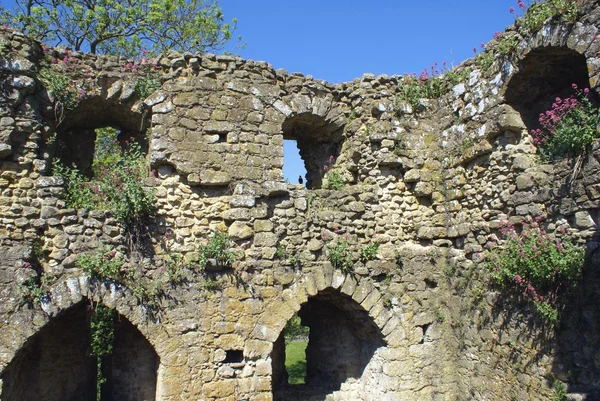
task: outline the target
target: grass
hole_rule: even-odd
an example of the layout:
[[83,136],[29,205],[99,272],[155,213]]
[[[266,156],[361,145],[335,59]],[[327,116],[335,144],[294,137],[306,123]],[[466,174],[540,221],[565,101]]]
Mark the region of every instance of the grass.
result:
[[285,345],[286,349],[285,353],[286,357],[285,364],[288,375],[288,383],[292,385],[305,383],[306,367],[306,353],[305,353],[308,342],[306,341],[293,341]]

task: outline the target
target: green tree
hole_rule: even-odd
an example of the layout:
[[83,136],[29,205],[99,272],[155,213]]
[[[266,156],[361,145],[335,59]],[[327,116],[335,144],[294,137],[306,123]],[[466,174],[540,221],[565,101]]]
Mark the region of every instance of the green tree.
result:
[[236,26],[236,19],[226,22],[217,0],[16,0],[16,7],[11,10],[0,7],[0,22],[7,24],[39,40],[52,44],[62,44],[79,51],[120,55],[131,57],[146,51],[155,54],[171,49],[182,52],[188,51],[203,53],[210,51],[219,52],[231,38]]

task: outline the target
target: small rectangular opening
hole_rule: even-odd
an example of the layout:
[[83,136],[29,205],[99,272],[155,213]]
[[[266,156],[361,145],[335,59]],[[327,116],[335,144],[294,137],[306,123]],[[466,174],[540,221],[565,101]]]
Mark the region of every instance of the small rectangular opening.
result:
[[243,356],[243,351],[241,350],[226,350],[226,357],[224,361],[224,363],[239,363],[243,362],[244,357]]

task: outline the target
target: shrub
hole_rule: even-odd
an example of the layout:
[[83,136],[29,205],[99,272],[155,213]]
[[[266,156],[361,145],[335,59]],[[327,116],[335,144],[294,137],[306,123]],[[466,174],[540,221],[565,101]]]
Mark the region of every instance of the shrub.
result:
[[339,190],[343,188],[344,184],[343,180],[341,176],[338,172],[331,172],[327,177],[327,185],[324,187],[327,189]]
[[344,182],[341,175],[336,171],[331,171],[331,170],[335,164],[335,159],[333,155],[330,155],[327,162],[323,167],[323,176],[326,176],[326,181],[323,187],[326,189],[341,190],[344,186]]
[[539,224],[540,218],[523,224],[523,229],[519,234],[511,223],[506,223],[501,230],[502,240],[498,247],[488,253],[484,259],[493,281],[505,290],[518,292],[527,300],[532,301],[540,317],[551,326],[554,326],[558,318],[557,303],[561,294],[570,288],[580,276],[584,262],[585,252],[583,247],[575,244],[565,235],[549,235]]
[[200,261],[200,265],[203,269],[205,267],[209,259],[214,259],[219,267],[231,267],[231,264],[237,260],[237,256],[229,249],[234,245],[227,233],[220,231],[215,231],[211,237],[208,240],[206,245],[201,245],[199,249]]
[[416,111],[420,106],[420,99],[431,99],[438,98],[445,94],[455,85],[466,79],[471,71],[465,68],[458,70],[449,68],[444,61],[440,72],[436,61],[429,69],[424,69],[418,77],[413,74],[405,74],[399,87],[400,91],[400,98],[410,104]]
[[[515,24],[519,32],[524,36],[533,34],[541,29],[545,22],[549,19],[559,16],[561,21],[569,23],[575,22],[578,16],[579,12],[578,2],[574,0],[533,0],[528,7],[523,0],[517,2],[519,8],[525,13],[521,18],[518,18]],[[515,9],[511,9],[511,12],[516,13]]]
[[80,255],[75,262],[76,266],[82,269],[82,271],[89,275],[91,278],[103,280],[114,280],[119,281],[123,279],[125,272],[123,268],[124,262],[123,258],[113,249],[107,248],[102,248],[94,252],[84,253]]
[[91,84],[91,68],[81,69],[71,55],[70,51],[66,50],[62,59],[56,57],[50,48],[44,46],[45,57],[43,61],[38,75],[39,79],[47,91],[51,93],[53,98],[55,118],[58,123],[62,122],[64,111],[73,109],[87,96],[87,92]]
[[367,262],[375,259],[379,248],[379,244],[377,243],[369,243],[361,248],[360,254],[360,258],[363,262]]
[[161,81],[159,77],[157,65],[146,58],[144,52],[138,61],[133,62],[129,62],[124,65],[124,69],[135,77],[134,92],[138,95],[140,99],[144,99],[154,92],[157,89],[161,86]]
[[331,263],[334,268],[342,270],[344,272],[350,272],[353,266],[353,262],[351,253],[349,249],[349,242],[345,239],[331,244],[326,247],[328,259]]
[[579,90],[576,84],[571,85],[577,94],[564,99],[557,97],[550,110],[540,114],[539,119],[540,128],[530,131],[534,142],[542,156],[548,159],[580,154],[600,137],[600,133],[597,128],[599,113],[599,109],[591,103],[589,89]]
[[144,187],[144,180],[150,175],[148,165],[138,143],[126,141],[127,149],[122,149],[116,138],[117,132],[114,128],[97,129],[96,149],[93,165],[93,178],[89,179],[83,176],[76,168],[62,165],[59,160],[55,164],[53,173],[62,177],[66,182],[65,201],[68,207],[107,210],[113,213],[115,217],[124,227],[128,227],[136,221],[150,214],[154,208],[154,200],[153,193]]

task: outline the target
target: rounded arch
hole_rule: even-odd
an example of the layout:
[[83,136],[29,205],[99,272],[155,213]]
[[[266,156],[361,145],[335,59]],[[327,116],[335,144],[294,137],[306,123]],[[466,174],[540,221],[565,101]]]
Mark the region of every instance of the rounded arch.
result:
[[27,322],[20,332],[21,336],[12,340],[10,348],[3,349],[8,364],[0,367],[0,375],[4,375],[4,366],[8,367],[17,355],[36,334],[42,331],[59,317],[82,304],[101,303],[116,310],[118,314],[132,324],[151,345],[154,349],[160,352],[160,344],[151,331],[152,325],[143,324],[147,316],[147,312],[142,305],[137,305],[137,299],[123,286],[113,282],[99,282],[90,280],[86,275],[75,277],[69,277],[54,284],[49,288],[48,295],[41,299],[40,308],[25,309],[15,313],[13,318],[15,322]]
[[[388,345],[388,336],[395,330],[402,330],[399,318],[390,310],[384,307],[381,295],[368,278],[357,279],[353,274],[346,275],[338,271],[329,271],[325,266],[323,270],[313,271],[284,291],[279,300],[275,301],[263,314],[254,331],[256,337],[273,343],[270,355],[272,367],[272,388],[275,400],[286,400],[307,399],[314,396],[323,397],[341,389],[344,383],[360,380],[372,364],[378,365],[377,350]],[[287,385],[287,371],[285,365],[285,347],[284,326],[297,313],[303,324],[309,327],[308,345],[306,351],[306,384],[298,387]]]
[[97,129],[109,127],[114,129],[119,133],[116,137],[123,149],[126,141],[136,141],[144,153],[148,152],[148,141],[146,133],[151,121],[150,112],[141,102],[133,106],[123,104],[115,100],[106,98],[102,96],[93,96],[80,101],[74,109],[65,111],[55,129],[55,138],[52,152],[65,166],[76,166],[83,175],[92,176],[92,166],[97,143]]
[[[97,367],[96,358],[91,351],[91,339],[90,320],[94,309],[84,297],[69,307],[62,310],[25,342],[2,373],[3,386],[0,400],[34,399],[42,401],[67,400],[96,401],[96,373]],[[114,342],[112,354],[103,358],[102,366],[103,374],[107,381],[102,387],[102,400],[119,399],[129,401],[155,398],[159,361],[157,353],[141,332],[123,315],[114,313]]]
[[275,105],[286,117],[282,124],[283,139],[296,142],[300,156],[304,163],[306,171],[306,188],[311,189],[321,187],[324,166],[328,164],[331,157],[335,159],[339,156],[343,142],[344,120],[342,112],[334,103],[330,96],[321,97],[295,94],[283,99],[283,101]]
[[521,114],[522,119],[529,129],[537,127],[539,115],[552,107],[557,97],[565,98],[573,94],[573,84],[580,88],[590,88],[590,80],[586,57],[582,54],[565,45],[530,49],[519,61],[519,69],[510,79],[507,84],[505,95],[506,102]]

